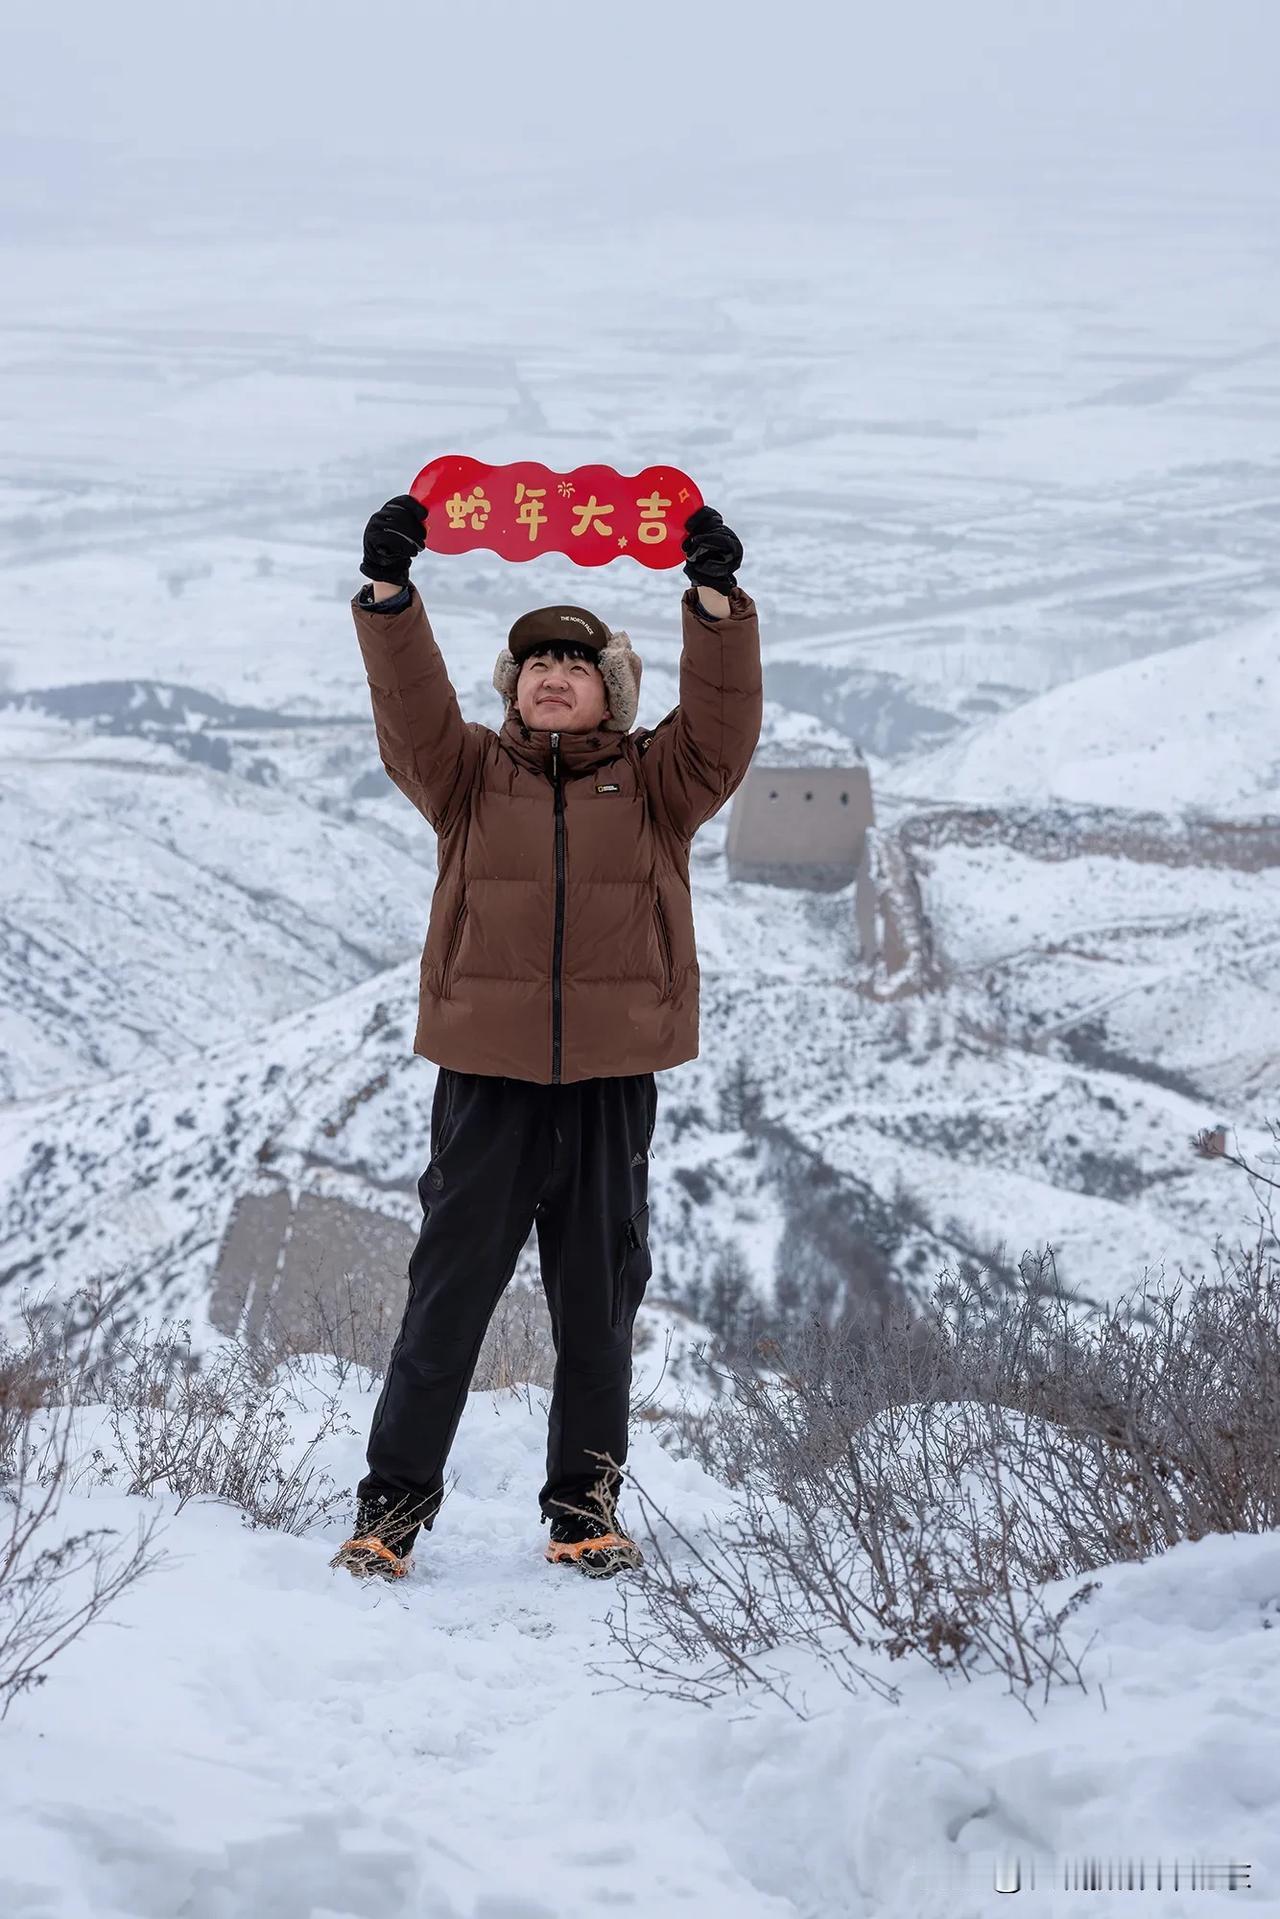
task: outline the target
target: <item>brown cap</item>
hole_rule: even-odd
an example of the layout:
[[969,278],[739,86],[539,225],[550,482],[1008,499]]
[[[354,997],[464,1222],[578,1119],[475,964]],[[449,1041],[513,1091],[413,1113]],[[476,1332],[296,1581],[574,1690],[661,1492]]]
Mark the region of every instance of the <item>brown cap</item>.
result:
[[637,714],[642,665],[625,632],[611,630],[585,609],[569,606],[536,609],[520,617],[511,630],[508,645],[501,650],[494,668],[493,683],[508,710],[516,704],[522,660],[542,646],[561,645],[593,656],[604,681],[609,711],[604,727],[626,734],[633,725]]
[[508,640],[508,651],[517,663],[541,647],[553,645],[580,645],[600,653],[609,643],[610,633],[604,622],[585,608],[571,605],[559,605],[535,609],[520,616],[511,628]]

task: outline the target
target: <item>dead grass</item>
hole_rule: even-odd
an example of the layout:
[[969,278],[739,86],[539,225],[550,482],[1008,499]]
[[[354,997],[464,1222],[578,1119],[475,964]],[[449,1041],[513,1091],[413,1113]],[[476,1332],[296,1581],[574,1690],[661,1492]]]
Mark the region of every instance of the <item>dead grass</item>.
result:
[[15,1337],[0,1339],[0,1719],[17,1697],[45,1683],[52,1661],[160,1561],[154,1518],[141,1519],[131,1539],[106,1526],[69,1532],[62,1525],[62,1505],[75,1467],[80,1415],[93,1396],[96,1380],[93,1344],[59,1337],[66,1320],[47,1308],[30,1306]]
[[1075,1637],[1063,1628],[1092,1590],[1096,1570],[1218,1532],[1261,1532],[1280,1526],[1280,1263],[1271,1212],[1262,1203],[1255,1240],[1215,1259],[1213,1273],[1143,1284],[1111,1307],[1089,1310],[1060,1287],[1051,1255],[1024,1262],[1016,1284],[942,1274],[923,1310],[871,1308],[759,1343],[751,1361],[707,1364],[719,1391],[709,1410],[667,1421],[668,1434],[736,1495],[729,1515],[698,1529],[679,1525],[628,1475],[647,1535],[647,1569],[628,1585],[612,1622],[624,1682],[706,1702],[728,1689],[767,1688],[795,1703],[785,1672],[795,1649],[813,1655],[846,1686],[896,1696],[885,1663],[916,1656],[954,1679],[995,1671],[1023,1703],[1061,1683],[1084,1684]]

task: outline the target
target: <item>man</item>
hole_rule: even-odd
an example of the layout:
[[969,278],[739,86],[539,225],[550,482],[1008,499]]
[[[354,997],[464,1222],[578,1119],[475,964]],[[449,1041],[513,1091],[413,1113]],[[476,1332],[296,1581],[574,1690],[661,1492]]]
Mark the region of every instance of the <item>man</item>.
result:
[[686,523],[680,705],[654,729],[633,731],[642,665],[626,637],[580,606],[539,607],[516,620],[493,674],[506,714],[499,731],[464,721],[408,566],[425,547],[425,509],[407,494],[390,501],[368,521],[360,570],[370,582],[352,602],[384,767],[438,834],[438,868],[423,959],[415,1051],[438,1064],[429,1163],[418,1185],[424,1223],[409,1265],[409,1298],[372,1423],[353,1536],[333,1561],[363,1575],[403,1576],[418,1528],[431,1528],[443,1496],[444,1470],[486,1328],[534,1226],[556,1353],[542,1517],[552,1523],[545,1556],[599,1577],[642,1562],[615,1509],[626,1454],[634,1317],[650,1275],[646,1175],[656,1112],[655,1074],[696,1056],[698,979],[688,875],[689,840],[741,783],[758,737],[763,703],[756,607],[735,581],[743,547],[714,510],[703,506]]

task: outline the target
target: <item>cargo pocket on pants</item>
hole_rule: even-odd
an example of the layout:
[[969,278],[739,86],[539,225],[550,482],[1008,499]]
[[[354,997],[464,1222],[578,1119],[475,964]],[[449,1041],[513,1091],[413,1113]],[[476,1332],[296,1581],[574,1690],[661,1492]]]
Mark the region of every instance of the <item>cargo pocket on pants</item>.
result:
[[612,1323],[615,1327],[632,1316],[640,1303],[652,1272],[651,1257],[648,1240],[649,1208],[647,1202],[625,1222],[615,1263]]

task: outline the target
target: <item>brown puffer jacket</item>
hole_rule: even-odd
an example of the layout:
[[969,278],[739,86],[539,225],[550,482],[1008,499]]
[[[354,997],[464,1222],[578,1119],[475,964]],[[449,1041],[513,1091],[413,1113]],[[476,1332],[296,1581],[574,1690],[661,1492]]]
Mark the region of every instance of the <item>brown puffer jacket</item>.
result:
[[384,767],[438,832],[438,871],[422,963],[416,1052],[452,1070],[552,1083],[668,1069],[697,1055],[698,977],[688,871],[690,837],[728,799],[746,772],[761,727],[762,693],[758,622],[752,599],[733,588],[730,615],[714,624],[694,610],[693,589],[684,598],[679,706],[656,728],[626,734],[528,731],[513,707],[500,732],[464,721],[416,586],[404,610],[384,615],[352,602]]

